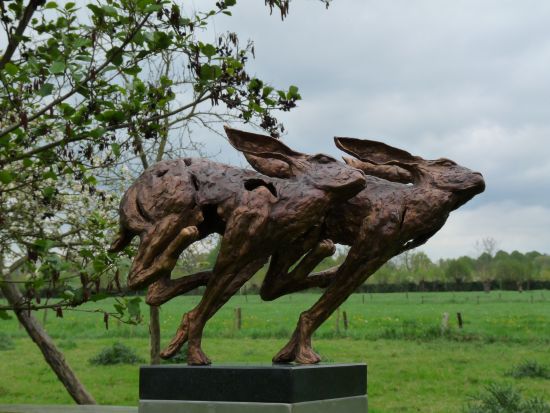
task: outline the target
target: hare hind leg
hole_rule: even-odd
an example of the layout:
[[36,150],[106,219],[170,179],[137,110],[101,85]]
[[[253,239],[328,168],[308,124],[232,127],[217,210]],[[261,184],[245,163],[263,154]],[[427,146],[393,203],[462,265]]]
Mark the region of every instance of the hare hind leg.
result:
[[186,293],[194,289],[202,286],[206,286],[213,273],[211,269],[191,274],[173,280],[164,276],[160,278],[148,287],[146,299],[146,303],[153,306],[159,306],[165,303],[175,297]]
[[167,220],[158,224],[153,231],[145,236],[139,247],[139,252],[134,261],[128,277],[128,287],[135,290],[142,288],[150,284],[164,276],[169,277],[172,270],[173,270],[182,251],[199,238],[199,231],[196,226],[189,226],[179,230],[168,225],[172,222]]
[[[326,286],[325,277],[317,275],[310,276],[311,271],[325,258],[334,254],[335,248],[331,240],[322,240],[315,245],[300,261],[292,271],[288,272],[288,270],[303,253],[299,252],[297,257],[291,253],[287,254],[277,254],[273,256],[267,273],[261,287],[260,294],[263,300],[270,301],[287,294],[314,287],[321,287]],[[291,248],[290,251],[300,251],[299,247],[295,248]]]
[[268,254],[261,250],[262,240],[265,236],[265,229],[269,216],[269,204],[264,197],[271,195],[266,189],[267,193],[259,192],[249,199],[247,206],[238,208],[232,218],[228,221],[212,276],[209,281],[204,294],[199,304],[192,310],[185,314],[176,336],[169,345],[160,355],[164,358],[169,358],[176,354],[185,341],[189,341],[188,356],[188,364],[195,365],[210,364],[209,360],[201,349],[202,334],[206,323],[239,289],[267,260]]

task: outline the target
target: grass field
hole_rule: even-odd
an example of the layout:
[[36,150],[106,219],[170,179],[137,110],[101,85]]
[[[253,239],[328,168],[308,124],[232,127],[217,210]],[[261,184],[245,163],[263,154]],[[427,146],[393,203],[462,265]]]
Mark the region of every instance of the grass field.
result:
[[[464,401],[492,381],[513,383],[524,389],[526,395],[538,395],[550,400],[550,379],[511,379],[504,374],[515,365],[525,360],[534,360],[550,366],[550,291],[516,293],[495,291],[490,293],[409,293],[353,295],[340,309],[348,314],[349,326],[347,331],[341,322],[338,330],[334,316],[316,333],[314,346],[328,362],[368,362],[370,413],[395,412],[460,412]],[[217,363],[241,362],[254,363],[269,363],[271,358],[290,336],[299,314],[316,300],[317,294],[297,294],[269,303],[262,302],[257,296],[238,296],[231,300],[206,327],[204,345],[207,354]],[[109,330],[105,329],[102,315],[67,311],[63,320],[48,316],[47,330],[64,351],[69,361],[92,394],[101,404],[136,405],[138,374],[136,366],[95,367],[89,364],[88,359],[104,347],[119,341],[133,348],[145,359],[148,353],[148,334],[146,322],[138,326],[123,325],[111,322]],[[0,331],[12,337],[17,348],[0,352],[0,403],[70,403],[70,399],[42,359],[40,353],[14,321],[1,321]],[[186,296],[172,301],[161,309],[163,341],[167,341],[175,330],[183,313],[197,303],[200,297]],[[235,330],[234,311],[236,307],[242,307],[242,330]],[[440,327],[443,312],[449,313],[449,331],[442,336]],[[456,312],[463,314],[464,329],[457,329]]]

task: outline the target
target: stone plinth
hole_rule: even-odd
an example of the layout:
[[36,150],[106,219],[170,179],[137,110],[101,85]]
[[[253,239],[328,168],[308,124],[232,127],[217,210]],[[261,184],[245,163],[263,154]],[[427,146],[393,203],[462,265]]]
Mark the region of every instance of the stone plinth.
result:
[[309,366],[289,365],[262,366],[236,365],[195,366],[175,365],[147,366],[140,369],[140,413],[258,413],[365,413],[367,409],[367,373],[365,364],[326,364]]

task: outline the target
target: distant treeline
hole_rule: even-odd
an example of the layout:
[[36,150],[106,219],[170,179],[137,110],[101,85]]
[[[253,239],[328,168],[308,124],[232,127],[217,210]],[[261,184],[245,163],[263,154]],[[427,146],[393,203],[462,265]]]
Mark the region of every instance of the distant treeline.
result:
[[[550,255],[535,252],[521,253],[517,251],[510,253],[501,250],[495,253],[485,251],[476,258],[465,256],[454,259],[442,259],[434,262],[422,251],[410,251],[402,254],[386,263],[359,288],[357,292],[419,292],[442,291],[468,291],[515,290],[519,291],[528,290],[550,289]],[[176,277],[213,267],[215,263],[219,247],[219,243],[208,251],[183,257],[174,273]],[[75,282],[73,293],[77,295],[84,294],[94,295],[99,294],[141,295],[146,291],[140,292],[126,291],[124,275],[121,274],[120,290],[111,284],[99,283],[87,293]],[[268,266],[264,266],[242,289],[242,293],[253,294],[258,293]],[[325,259],[314,271],[321,271],[340,264],[346,259],[347,251],[341,250],[335,256]],[[42,288],[33,291],[33,295],[45,298],[55,298],[64,295],[62,290]],[[188,294],[202,294],[205,288],[198,288]]]
[[369,279],[362,287],[361,291],[378,292],[419,291],[489,291],[493,289],[507,290],[542,289],[550,289],[550,256],[536,252],[523,253],[516,251],[509,253],[501,250],[493,254],[485,251],[476,258],[465,256],[454,259],[441,259],[434,263],[424,252],[411,251],[403,254],[388,262],[375,273]]

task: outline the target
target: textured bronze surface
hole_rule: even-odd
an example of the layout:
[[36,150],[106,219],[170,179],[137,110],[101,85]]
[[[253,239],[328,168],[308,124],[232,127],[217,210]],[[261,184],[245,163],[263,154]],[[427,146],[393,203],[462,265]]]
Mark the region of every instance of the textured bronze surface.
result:
[[[270,176],[202,159],[179,159],[160,162],[144,172],[126,192],[120,204],[121,232],[110,250],[118,251],[125,247],[135,235],[140,236],[140,244],[128,276],[128,286],[133,289],[149,287],[147,298],[149,304],[159,305],[173,297],[201,285],[207,286],[199,305],[184,315],[176,336],[161,354],[165,359],[175,355],[186,341],[189,345],[188,364],[210,364],[201,347],[202,334],[205,324],[232,295],[278,251],[286,251],[288,246],[297,244],[301,238],[315,240],[320,237],[322,221],[331,207],[356,195],[366,185],[363,172],[325,155],[306,155],[293,151],[278,141],[269,137],[225,128],[231,144],[268,172]],[[174,280],[169,279],[180,253],[192,243],[213,233],[223,234],[220,250],[214,269]]]
[[[320,362],[320,358],[311,348],[311,335],[366,279],[391,258],[405,251],[422,245],[444,225],[450,213],[484,190],[485,184],[482,175],[460,166],[448,159],[426,160],[379,142],[349,138],[334,138],[338,147],[356,158],[344,158],[347,163],[367,173],[367,186],[356,196],[332,208],[328,215],[320,239],[293,245],[287,253],[273,256],[261,292],[262,298],[267,300],[274,299],[282,295],[312,287],[326,288],[324,294],[311,308],[300,315],[298,324],[289,343],[274,357],[273,362],[294,362],[308,364]],[[309,276],[309,273],[332,246],[332,242],[352,246],[342,266]],[[287,271],[303,254],[307,254],[292,272]],[[303,262],[306,268],[301,270]]]
[[[210,362],[201,349],[202,331],[207,320],[271,257],[269,268],[260,292],[262,299],[273,300],[283,295],[313,287],[327,288],[312,308],[302,313],[290,342],[274,357],[273,362],[317,363],[320,359],[311,346],[311,335],[367,278],[392,257],[423,244],[443,226],[450,213],[484,190],[485,184],[482,176],[447,159],[427,160],[379,142],[349,138],[335,138],[336,145],[355,158],[344,158],[349,167],[325,155],[310,156],[293,151],[277,140],[261,135],[226,129],[230,141],[260,174],[202,159],[181,159],[162,162],[147,170],[128,190],[121,203],[121,233],[112,250],[121,250],[137,234],[141,241],[128,278],[129,287],[136,289],[148,286],[147,303],[159,305],[176,296],[202,285],[208,286],[199,305],[184,315],[176,336],[162,355],[165,359],[174,356],[185,342],[189,342],[188,364],[206,364]],[[181,252],[193,242],[215,232],[223,235],[219,256],[213,269],[171,281],[170,274]],[[335,251],[334,242],[352,246],[342,266],[319,273],[311,274],[317,264]]]

